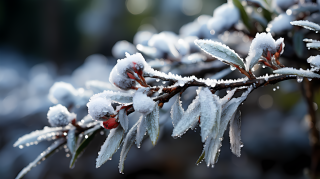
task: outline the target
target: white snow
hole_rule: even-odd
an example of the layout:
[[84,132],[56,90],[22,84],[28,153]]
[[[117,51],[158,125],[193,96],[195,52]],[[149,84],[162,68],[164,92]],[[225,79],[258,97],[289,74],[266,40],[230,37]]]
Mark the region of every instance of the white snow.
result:
[[316,55],[318,56],[310,56],[307,60],[308,64],[309,62],[311,66],[314,67],[318,68],[319,70],[320,66],[320,55]]
[[311,22],[310,22],[306,20],[301,20],[297,21],[294,21],[290,22],[292,25],[301,26],[307,29],[316,31],[316,32],[320,31],[320,26],[318,24]]
[[284,31],[287,31],[292,29],[293,27],[290,23],[294,18],[294,17],[285,13],[283,13],[278,16],[269,23],[267,28],[266,31],[272,33],[278,34]]
[[103,119],[104,116],[108,117],[111,115],[115,114],[114,108],[112,107],[110,99],[101,97],[94,95],[94,96],[89,99],[91,100],[87,103],[88,111],[89,115],[94,119],[97,120],[104,121],[107,119]]
[[139,88],[135,93],[133,97],[133,106],[135,110],[136,111],[143,114],[143,115],[147,115],[147,114],[151,113],[154,107],[155,103],[150,97],[148,97],[146,93],[148,92],[148,90],[144,88]]
[[136,86],[136,81],[127,77],[125,77],[119,74],[117,69],[115,66],[110,73],[109,82],[117,87],[122,90],[129,90]]
[[131,43],[125,40],[120,41],[116,42],[117,43],[113,46],[112,50],[112,54],[114,57],[119,59],[120,58],[124,58],[125,56],[126,51],[127,53],[132,54],[133,54],[137,52],[137,51],[136,47]]
[[303,77],[312,78],[320,78],[320,75],[315,73],[314,73],[308,69],[309,70],[305,70],[301,69],[300,70],[292,68],[282,68],[280,69],[272,71],[275,73],[289,75],[295,75]]
[[48,112],[47,115],[48,120],[51,125],[51,126],[56,127],[64,126],[68,125],[71,121],[72,120],[76,118],[76,114],[72,113],[69,112],[66,107],[61,105],[62,104],[58,104],[58,105],[51,107],[50,107]]
[[320,50],[320,42],[313,42],[311,43],[307,43],[306,45],[308,49],[312,48],[315,49]]
[[96,94],[91,97],[91,99],[96,98],[106,98],[110,99],[115,102],[122,103],[130,103],[132,102],[133,94],[134,93],[129,93],[119,92],[121,91],[115,92],[111,91],[107,90],[109,91],[104,91],[101,93]]
[[75,96],[77,95],[77,91],[76,90],[71,84],[63,82],[57,82],[50,88],[48,97],[50,100],[52,102],[56,104],[59,103],[65,106],[69,106],[74,103]]
[[145,59],[144,58],[141,53],[137,53],[132,55],[127,55],[126,58],[118,60],[116,66],[115,64],[114,68],[117,68],[118,74],[122,75],[123,77],[127,77],[127,71],[129,70],[133,71],[135,67],[138,70],[142,70],[142,72],[146,63]]
[[190,50],[190,46],[189,45],[185,40],[181,39],[179,39],[175,44],[176,49],[177,49],[181,56],[185,56],[185,55],[189,54]]
[[305,42],[310,43],[320,42],[319,40],[309,39],[306,38],[302,40]]
[[[249,54],[247,58],[246,59],[246,70],[248,71],[252,69],[253,67],[259,60],[262,55],[265,57],[267,56],[267,51],[270,51],[271,55],[275,54],[277,50],[277,45],[270,33],[257,33],[250,46]],[[276,42],[279,43],[279,41]]]

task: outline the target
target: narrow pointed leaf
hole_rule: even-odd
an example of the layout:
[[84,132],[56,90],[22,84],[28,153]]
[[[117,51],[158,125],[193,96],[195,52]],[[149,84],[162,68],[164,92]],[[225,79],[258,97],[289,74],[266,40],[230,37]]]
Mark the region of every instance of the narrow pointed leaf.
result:
[[119,92],[115,92],[108,90],[109,91],[104,91],[101,93],[99,93],[95,95],[92,97],[90,98],[99,97],[110,98],[111,100],[121,103],[131,103],[133,100],[133,94],[131,93],[126,93],[118,91]]
[[[85,136],[84,138],[80,144],[79,144],[74,153],[72,156],[72,159],[71,159],[69,167],[72,168],[74,168],[74,165],[76,161],[79,157],[84,151],[90,143],[94,138],[95,135],[99,128],[94,128],[97,130],[92,131],[89,133],[84,135],[84,136],[87,135],[87,139]],[[79,143],[82,138],[80,137],[79,137],[78,140]]]
[[21,178],[26,174],[34,167],[40,162],[44,159],[48,158],[51,155],[58,149],[63,145],[66,143],[65,137],[57,140],[52,144],[44,151],[32,162],[27,166],[21,170],[19,174],[17,175],[16,179],[20,179]]
[[159,136],[159,106],[156,104],[155,103],[153,111],[149,114],[147,115],[145,121],[146,119],[148,135],[150,136],[151,141],[153,145],[156,145],[157,140]]
[[210,40],[195,40],[195,44],[197,45],[205,52],[221,61],[230,65],[230,64],[234,64],[239,66],[244,69],[245,69],[245,66],[242,58],[240,58],[238,54],[227,46],[219,42],[217,42]]
[[253,28],[252,30],[252,26],[248,15],[247,14],[247,13],[239,0],[232,0],[233,4],[238,8],[240,12],[241,18],[242,21],[250,32],[252,32]]
[[305,28],[311,30],[318,32],[320,31],[320,26],[318,24],[305,20],[298,20],[300,21],[295,21],[289,22],[293,25],[300,26]]
[[291,75],[295,75],[303,77],[312,78],[320,78],[320,75],[308,70],[304,70],[300,69],[300,70],[292,68],[280,68],[282,69],[275,70],[272,72],[279,74]]
[[137,147],[140,148],[140,145],[143,139],[147,129],[147,125],[146,118],[144,115],[142,115],[137,123],[138,123],[137,127],[136,142]]
[[176,100],[173,105],[171,109],[171,115],[173,126],[175,127],[177,124],[181,119],[184,113],[184,109],[182,107],[180,99],[180,95],[178,94],[176,98]]
[[120,146],[124,133],[123,127],[119,126],[117,128],[113,129],[111,129],[109,134],[106,140],[102,146],[101,147],[100,151],[96,160],[96,168],[98,168],[108,160],[111,159],[112,155],[117,151]]
[[123,173],[124,166],[124,162],[131,147],[133,145],[136,138],[137,130],[139,122],[137,122],[129,131],[124,140],[124,141],[121,152],[120,156],[119,167],[119,172],[122,173]]
[[238,157],[240,157],[241,153],[241,148],[242,144],[241,139],[241,114],[239,109],[238,109],[234,117],[234,118],[231,119],[230,124],[229,136],[230,136],[231,151]]
[[129,124],[127,113],[125,108],[120,110],[118,115],[119,117],[119,121],[121,125],[125,131],[126,133],[128,129],[128,122]]
[[25,135],[21,137],[15,142],[13,146],[16,147],[20,145],[22,145],[40,142],[45,140],[52,139],[52,137],[58,136],[62,136],[64,132],[69,130],[69,127],[49,127],[45,126],[43,130],[37,130]]
[[208,88],[204,88],[200,91],[199,95],[200,107],[200,117],[201,115],[200,122],[201,132],[202,142],[205,142],[206,138],[214,131],[218,131],[219,129],[220,118],[221,112],[221,106],[219,100],[221,99],[217,96],[212,94],[210,90]]
[[204,149],[196,162],[196,165],[200,164],[204,159],[205,157],[205,152]]
[[173,132],[172,136],[175,137],[181,136],[183,134],[196,122],[199,120],[200,112],[200,106],[199,97],[197,96],[188,107],[188,108],[184,114],[181,119],[177,124],[173,130]]
[[76,134],[75,136],[76,129],[77,128],[73,127],[68,131],[67,140],[67,144],[69,151],[70,149],[71,154],[75,154],[74,153],[76,149]]

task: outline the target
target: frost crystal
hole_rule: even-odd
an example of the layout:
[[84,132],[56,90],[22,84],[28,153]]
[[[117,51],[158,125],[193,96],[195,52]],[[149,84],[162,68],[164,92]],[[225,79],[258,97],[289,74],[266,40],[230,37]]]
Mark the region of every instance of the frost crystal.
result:
[[133,97],[133,106],[135,110],[136,111],[143,114],[144,115],[146,115],[152,112],[153,108],[155,104],[155,103],[151,98],[147,96],[147,90],[144,88],[139,88],[136,92]]
[[[111,115],[115,114],[114,108],[112,107],[110,99],[101,97],[93,96],[87,104],[88,110],[89,115],[94,119],[103,121],[107,120],[110,116]],[[104,118],[105,117],[107,118]]]
[[48,112],[47,115],[48,120],[51,126],[56,127],[64,126],[68,125],[71,121],[71,120],[76,118],[76,114],[72,113],[69,113],[69,112],[66,107],[61,105],[62,104],[58,104],[58,105],[51,107],[50,107]]
[[280,69],[272,71],[275,73],[289,75],[295,75],[303,77],[312,78],[320,78],[320,75],[313,72],[309,70],[304,70],[300,69],[300,70],[292,68],[282,68]]
[[77,95],[77,91],[75,89],[71,84],[63,82],[56,82],[50,89],[48,97],[49,97],[50,101],[56,104],[59,103],[65,106],[69,106],[74,103],[75,96]]

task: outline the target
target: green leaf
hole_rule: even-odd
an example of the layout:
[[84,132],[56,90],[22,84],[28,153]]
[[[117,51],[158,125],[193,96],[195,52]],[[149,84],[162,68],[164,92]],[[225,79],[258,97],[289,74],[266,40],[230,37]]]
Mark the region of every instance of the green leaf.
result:
[[[70,162],[70,166],[68,167],[73,168],[76,161],[79,156],[86,148],[92,140],[94,137],[96,133],[100,127],[98,128],[94,128],[97,130],[90,131],[92,132],[87,135],[88,137],[83,140],[77,148],[74,153]],[[93,129],[92,127],[91,129]]]
[[159,136],[159,107],[157,103],[156,103],[152,112],[146,116],[147,128],[148,133],[150,137],[151,141],[154,147],[156,144],[157,140]]
[[52,144],[44,151],[32,162],[27,166],[21,170],[19,174],[17,175],[16,179],[20,179],[21,178],[26,174],[34,167],[42,161],[47,158],[51,155],[63,145],[66,143],[65,137],[57,140]]
[[198,159],[196,163],[196,165],[199,165],[204,159],[205,155],[205,151],[203,149],[202,153]]
[[246,12],[244,8],[239,0],[233,0],[233,4],[238,8],[240,12],[241,18],[244,24],[251,33],[253,30],[249,17]]

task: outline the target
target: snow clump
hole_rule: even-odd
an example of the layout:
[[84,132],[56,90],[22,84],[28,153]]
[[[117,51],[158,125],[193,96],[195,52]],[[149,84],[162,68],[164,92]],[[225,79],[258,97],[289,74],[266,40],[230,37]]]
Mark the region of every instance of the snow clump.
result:
[[95,120],[104,121],[111,117],[109,116],[115,114],[115,111],[111,104],[111,99],[101,97],[98,93],[90,98],[90,100],[87,104],[88,110],[89,115]]
[[77,92],[76,90],[71,84],[63,82],[57,82],[50,88],[48,97],[50,101],[56,104],[59,103],[65,106],[69,106],[73,104],[75,99],[76,94],[77,96]]
[[139,88],[136,92],[133,97],[133,106],[135,110],[136,111],[143,114],[143,115],[147,115],[152,112],[154,107],[155,103],[151,98],[147,96],[147,90],[144,88]]
[[58,104],[58,105],[51,107],[50,107],[48,112],[47,115],[48,120],[51,126],[55,127],[59,127],[68,125],[71,121],[72,120],[76,118],[76,114],[72,113],[69,112],[66,107],[61,105],[62,104]]

